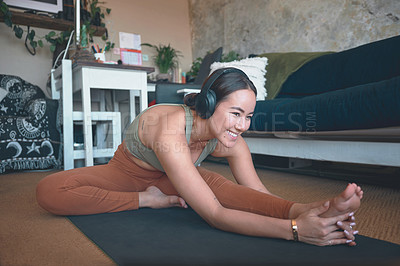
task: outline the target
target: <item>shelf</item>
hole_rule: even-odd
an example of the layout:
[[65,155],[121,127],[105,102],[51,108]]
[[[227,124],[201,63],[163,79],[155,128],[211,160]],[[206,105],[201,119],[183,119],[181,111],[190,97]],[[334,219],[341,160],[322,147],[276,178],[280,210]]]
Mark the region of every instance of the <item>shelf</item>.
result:
[[78,58],[73,64],[73,68],[78,67],[85,66],[89,66],[102,68],[115,69],[127,69],[134,70],[145,71],[148,73],[147,74],[151,73],[155,71],[155,68],[153,67],[147,67],[131,65],[123,65],[109,64],[99,63],[95,61],[79,60]]
[[[13,24],[29,26],[34,27],[54,30],[63,31],[69,30],[75,28],[75,24],[73,21],[69,21],[62,19],[53,18],[43,15],[32,14],[28,13],[18,12],[11,11],[12,16],[11,21],[12,19]],[[93,34],[93,36],[102,36],[106,31],[105,27],[90,26],[96,30]],[[2,22],[4,21],[4,17],[0,14],[0,21]]]

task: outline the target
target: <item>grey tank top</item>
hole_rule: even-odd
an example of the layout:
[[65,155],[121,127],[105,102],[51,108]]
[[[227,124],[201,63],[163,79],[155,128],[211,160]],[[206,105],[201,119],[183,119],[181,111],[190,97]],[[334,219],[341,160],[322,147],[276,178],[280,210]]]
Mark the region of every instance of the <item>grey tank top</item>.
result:
[[[154,106],[148,108],[142,112],[136,117],[127,130],[125,136],[125,144],[128,150],[137,158],[151,165],[160,171],[165,172],[154,151],[148,148],[140,141],[138,133],[139,125],[139,120],[142,114],[151,108],[156,107]],[[163,104],[161,105],[176,106],[180,106],[185,109],[186,131],[186,138],[189,145],[192,130],[193,122],[193,115],[189,107],[183,104]],[[217,144],[217,139],[211,139],[207,144],[198,158],[195,163],[195,166],[197,166],[210,154],[214,151]]]

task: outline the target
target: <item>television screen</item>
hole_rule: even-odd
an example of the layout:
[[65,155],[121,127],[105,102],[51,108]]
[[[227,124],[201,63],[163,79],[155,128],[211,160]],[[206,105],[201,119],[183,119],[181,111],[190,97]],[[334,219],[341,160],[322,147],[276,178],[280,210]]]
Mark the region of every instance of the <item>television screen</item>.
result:
[[63,1],[61,0],[4,0],[5,3],[10,7],[15,7],[24,9],[29,10],[33,10],[43,12],[54,13],[54,14],[59,12],[63,10]]

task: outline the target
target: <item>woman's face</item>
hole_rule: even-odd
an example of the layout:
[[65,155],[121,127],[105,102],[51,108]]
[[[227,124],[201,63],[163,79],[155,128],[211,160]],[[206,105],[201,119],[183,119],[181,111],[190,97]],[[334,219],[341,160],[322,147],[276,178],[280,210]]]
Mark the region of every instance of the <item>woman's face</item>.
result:
[[213,115],[209,119],[211,132],[225,147],[233,147],[235,144],[238,137],[250,127],[251,118],[253,114],[256,103],[256,97],[254,92],[249,89],[242,89],[244,90],[239,90],[232,93],[223,101],[218,104]]

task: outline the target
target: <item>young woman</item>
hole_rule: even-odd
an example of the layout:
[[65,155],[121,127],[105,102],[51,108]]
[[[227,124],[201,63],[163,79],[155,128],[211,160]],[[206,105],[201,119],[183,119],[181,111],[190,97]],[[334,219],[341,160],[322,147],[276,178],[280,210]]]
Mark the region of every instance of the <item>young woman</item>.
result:
[[[288,201],[271,194],[260,180],[254,168],[249,150],[241,135],[249,128],[256,102],[256,88],[243,72],[234,68],[216,70],[206,81],[200,94],[192,94],[185,98],[185,105],[157,105],[149,108],[140,114],[128,128],[125,139],[107,165],[79,168],[50,175],[41,181],[37,187],[37,199],[40,206],[52,213],[59,215],[77,215],[132,210],[144,207],[159,208],[176,207],[187,208],[187,203],[204,219],[212,226],[219,229],[247,235],[297,240],[319,246],[342,244],[354,245],[354,211],[358,209],[363,195],[361,188],[351,183],[341,194],[331,200],[305,204]],[[198,166],[209,154],[227,159],[237,184],[226,179],[220,175]]]

